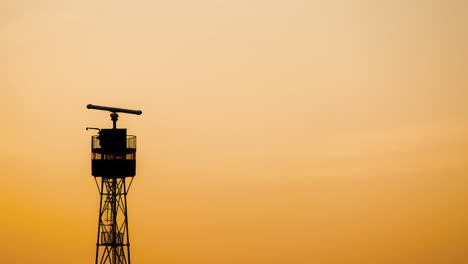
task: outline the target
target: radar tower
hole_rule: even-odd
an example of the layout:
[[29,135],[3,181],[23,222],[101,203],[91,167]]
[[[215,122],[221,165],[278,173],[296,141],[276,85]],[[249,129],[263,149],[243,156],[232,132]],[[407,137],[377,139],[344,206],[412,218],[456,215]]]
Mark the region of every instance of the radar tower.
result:
[[127,134],[126,128],[117,128],[118,113],[124,113],[140,115],[143,112],[139,110],[133,110],[88,104],[86,108],[91,109],[109,111],[113,125],[113,129],[86,128],[98,130],[98,134],[92,136],[91,141],[92,163],[92,174],[96,182],[100,196],[100,206],[99,211],[95,263],[98,264],[130,264],[130,245],[128,225],[127,195],[136,172],[136,136]]

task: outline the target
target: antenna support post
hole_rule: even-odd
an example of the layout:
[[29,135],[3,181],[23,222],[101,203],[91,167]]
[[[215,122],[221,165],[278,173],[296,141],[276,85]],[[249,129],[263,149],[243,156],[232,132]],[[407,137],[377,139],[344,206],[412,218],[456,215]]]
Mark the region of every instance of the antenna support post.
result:
[[111,119],[113,122],[113,129],[116,129],[116,123],[118,119],[118,114],[114,112],[115,113],[110,114],[111,118]]

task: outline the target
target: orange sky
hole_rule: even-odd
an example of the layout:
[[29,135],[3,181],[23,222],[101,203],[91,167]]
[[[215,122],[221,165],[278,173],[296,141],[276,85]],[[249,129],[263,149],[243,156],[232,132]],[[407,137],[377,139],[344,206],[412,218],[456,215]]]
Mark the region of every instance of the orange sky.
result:
[[90,173],[90,133],[85,127],[111,127],[109,114],[85,109],[88,103],[144,110],[141,116],[120,115],[119,125],[138,137],[137,174],[128,197],[132,263],[187,264],[285,264],[466,263],[468,259],[468,32],[468,2],[453,0],[372,1],[368,0],[289,1],[271,0],[228,1],[210,0],[186,1],[102,0],[3,0],[0,4],[0,82],[3,113],[0,117],[3,150],[0,154],[2,182],[0,202],[2,234],[0,253],[1,263],[90,263],[94,260],[99,196]]

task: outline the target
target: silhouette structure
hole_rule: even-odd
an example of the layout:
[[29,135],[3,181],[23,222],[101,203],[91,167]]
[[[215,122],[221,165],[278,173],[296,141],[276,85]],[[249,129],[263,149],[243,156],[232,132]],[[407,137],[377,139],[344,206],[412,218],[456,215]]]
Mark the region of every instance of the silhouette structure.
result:
[[99,131],[98,135],[93,135],[91,140],[92,160],[92,175],[93,175],[100,194],[100,203],[95,264],[130,264],[130,247],[128,227],[128,219],[127,202],[126,197],[134,177],[136,169],[136,136],[127,135],[127,129],[117,129],[116,124],[119,112],[140,115],[141,111],[93,105],[89,104],[86,108],[99,110],[110,111],[113,124],[113,129],[86,128],[89,129],[95,129]]

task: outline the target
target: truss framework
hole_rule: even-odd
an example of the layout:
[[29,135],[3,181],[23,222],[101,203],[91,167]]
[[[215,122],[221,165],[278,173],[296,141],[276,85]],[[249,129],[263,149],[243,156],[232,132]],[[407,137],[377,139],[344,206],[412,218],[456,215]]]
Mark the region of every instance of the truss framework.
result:
[[[100,182],[95,178],[100,196],[99,220],[98,225],[96,257],[95,264],[130,264],[130,248],[128,226],[128,220],[126,196],[133,180],[133,177],[102,177]],[[130,178],[128,184],[126,178]]]

